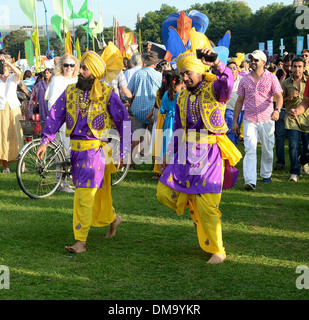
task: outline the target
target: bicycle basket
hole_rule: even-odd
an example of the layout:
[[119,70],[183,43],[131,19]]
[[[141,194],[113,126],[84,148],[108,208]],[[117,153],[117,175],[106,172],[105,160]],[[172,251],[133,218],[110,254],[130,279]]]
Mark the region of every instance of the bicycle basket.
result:
[[21,128],[22,126],[23,134],[26,136],[33,136],[40,135],[45,125],[45,121],[39,122],[41,121],[29,120],[20,120]]

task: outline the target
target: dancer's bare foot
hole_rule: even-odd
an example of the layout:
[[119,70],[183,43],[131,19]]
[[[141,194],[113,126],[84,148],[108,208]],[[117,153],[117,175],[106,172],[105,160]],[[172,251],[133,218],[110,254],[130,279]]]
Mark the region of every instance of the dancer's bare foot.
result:
[[218,253],[219,254],[213,254],[210,259],[209,259],[207,263],[210,264],[216,264],[223,263],[224,259],[225,261],[226,255]]
[[86,251],[86,242],[84,241],[78,241],[72,246],[67,246],[63,247],[66,248],[64,249],[71,253],[81,253]]
[[116,232],[116,229],[118,225],[122,222],[122,218],[119,216],[117,216],[113,223],[110,225],[110,229],[108,233],[106,235],[107,238],[111,238],[111,237],[115,236]]

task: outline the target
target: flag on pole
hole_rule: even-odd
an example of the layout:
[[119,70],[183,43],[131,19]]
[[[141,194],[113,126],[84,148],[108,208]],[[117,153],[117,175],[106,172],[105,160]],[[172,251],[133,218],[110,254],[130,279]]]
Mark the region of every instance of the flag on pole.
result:
[[139,29],[139,51],[141,54],[141,29]]
[[280,41],[280,48],[279,46],[280,52],[280,56],[283,57],[283,52],[285,48],[283,42],[283,38],[281,38]]
[[79,17],[78,13],[75,12],[72,4],[71,0],[67,0],[67,4],[69,9],[71,13],[69,20],[70,18],[70,20],[75,19],[79,19]]
[[261,51],[265,50],[265,43],[263,42],[259,42],[259,50]]
[[28,64],[31,68],[34,64],[34,57],[33,50],[32,41],[33,40],[29,39],[25,41],[25,53],[26,59],[28,63]]
[[39,72],[39,44],[38,29],[36,29],[31,36],[31,40],[32,40],[34,46],[34,50],[36,59],[36,72]]
[[132,43],[133,45],[134,39],[134,33],[132,32],[127,32],[129,33],[125,33],[125,48],[131,45]]
[[61,17],[62,19],[67,21],[70,19],[66,16],[65,12],[64,7],[64,1],[62,0],[53,0],[53,6],[55,13]]
[[302,49],[303,51],[304,43],[304,36],[297,36],[297,42],[296,53],[297,55],[301,55]]
[[93,36],[97,39],[98,42],[98,40],[97,35],[103,32],[103,22],[102,15],[100,10],[100,6],[98,4],[98,11],[99,15],[98,22],[94,29],[92,31]]
[[89,33],[92,38],[92,33],[90,29],[90,22],[92,18],[93,14],[94,13],[90,10],[88,10],[88,0],[85,0],[83,4],[78,13],[79,18],[83,18],[88,20],[88,25],[86,26],[81,26],[86,30],[87,34],[87,49],[89,46]]
[[90,21],[93,15],[93,12],[89,10],[88,9],[88,0],[85,0],[83,4],[78,13],[78,17],[81,18],[88,19],[86,20]]
[[118,47],[122,55],[123,55],[125,47],[124,49],[124,45],[125,35],[124,27],[120,27],[122,28],[118,28]]
[[76,41],[76,51],[78,60],[81,61],[81,51],[80,47],[79,38],[77,38]]
[[267,40],[267,48],[269,56],[270,57],[274,56],[273,55],[273,40]]
[[58,15],[53,15],[51,18],[51,24],[54,30],[60,39],[63,44],[63,40],[62,36],[61,31],[63,27],[65,28],[64,33],[68,33],[67,32],[69,29],[69,21],[64,20],[64,25],[62,22],[62,18]]
[[3,49],[3,39],[1,29],[0,30],[0,49]]
[[24,13],[29,19],[34,27],[35,27],[35,0],[19,0],[19,4],[21,9]]
[[72,47],[71,37],[70,35],[70,31],[69,29],[66,35],[65,50],[66,53],[73,54]]

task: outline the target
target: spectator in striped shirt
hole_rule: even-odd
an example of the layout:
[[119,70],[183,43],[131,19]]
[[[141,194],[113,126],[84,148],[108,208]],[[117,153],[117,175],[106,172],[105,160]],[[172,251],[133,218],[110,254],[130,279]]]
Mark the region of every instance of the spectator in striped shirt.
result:
[[[245,156],[243,162],[243,171],[246,190],[255,190],[257,178],[257,144],[260,140],[262,149],[260,173],[264,183],[271,182],[271,178],[273,163],[273,158],[275,122],[279,117],[283,102],[281,86],[276,76],[268,71],[265,67],[267,59],[266,55],[261,50],[256,50],[249,55],[250,65],[252,72],[241,79],[238,89],[238,98],[235,105],[232,131],[236,136],[239,132],[239,128],[237,120],[242,108],[244,101],[246,100],[244,111],[244,136]],[[276,97],[276,109],[273,108],[273,97]]]

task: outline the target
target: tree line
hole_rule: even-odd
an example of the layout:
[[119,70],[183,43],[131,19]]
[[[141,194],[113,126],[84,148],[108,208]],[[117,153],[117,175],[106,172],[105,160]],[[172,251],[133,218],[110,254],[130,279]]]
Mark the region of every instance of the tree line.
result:
[[[125,28],[126,32],[134,31],[138,39],[139,29],[141,32],[141,43],[143,44],[149,41],[158,43],[162,43],[161,32],[161,28],[164,21],[170,14],[179,12],[181,10],[188,13],[193,9],[206,14],[209,19],[209,25],[205,33],[209,39],[217,45],[219,40],[222,38],[227,30],[231,30],[230,56],[235,56],[237,52],[243,52],[247,53],[257,49],[259,42],[267,42],[267,40],[273,40],[273,53],[280,55],[280,38],[284,39],[285,51],[292,52],[296,52],[296,40],[297,36],[306,36],[309,32],[305,29],[297,29],[295,22],[299,16],[296,12],[296,8],[292,5],[287,6],[282,3],[273,3],[260,9],[254,13],[244,2],[239,2],[227,0],[201,4],[197,3],[188,8],[177,8],[166,4],[162,4],[159,10],[147,12],[136,24],[135,29]],[[4,46],[9,52],[16,60],[20,51],[20,58],[25,57],[24,42],[29,38],[23,30],[17,30],[12,32],[4,38]],[[79,38],[82,53],[85,52],[87,45],[87,35],[85,29],[80,26],[75,30],[75,38]],[[62,55],[65,51],[64,45],[58,37],[56,38],[50,38],[50,48],[54,51],[56,56]],[[113,40],[113,28],[109,27],[104,29],[103,34],[99,37],[106,42]],[[45,54],[47,50],[47,42],[46,38],[40,37],[40,45],[41,53]],[[90,41],[89,49],[92,49],[92,41]]]

